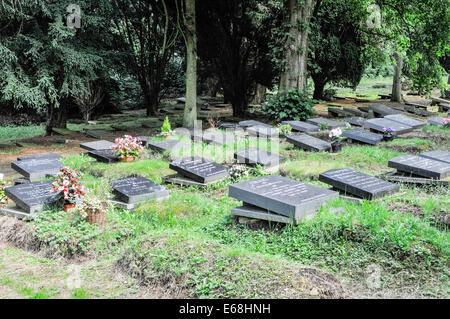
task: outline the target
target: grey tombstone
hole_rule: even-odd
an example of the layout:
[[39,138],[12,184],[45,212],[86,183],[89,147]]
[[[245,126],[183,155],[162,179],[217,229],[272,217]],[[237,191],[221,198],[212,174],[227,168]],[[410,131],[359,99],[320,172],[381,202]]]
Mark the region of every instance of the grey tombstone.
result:
[[396,122],[389,119],[383,118],[377,118],[368,120],[364,123],[364,127],[368,128],[375,131],[383,133],[385,128],[389,128],[393,129],[393,135],[398,135],[410,132],[413,130],[413,127]]
[[246,148],[248,149],[241,150],[234,153],[234,157],[238,163],[244,164],[255,165],[260,165],[269,168],[275,167],[284,162],[285,158],[273,153],[263,150],[256,148]]
[[412,155],[408,155],[406,156],[401,156],[391,159],[388,163],[389,167],[397,169],[398,171],[425,177],[435,179],[439,179],[441,180],[450,176],[450,164],[443,162]]
[[54,153],[44,153],[40,154],[37,154],[35,155],[18,157],[17,159],[18,161],[27,160],[31,160],[46,159],[55,160],[59,160],[61,159],[61,155]]
[[269,125],[258,121],[252,120],[245,120],[247,121],[243,121],[239,122],[239,126],[243,127],[244,128],[255,126],[259,125],[260,126],[272,127]]
[[293,131],[306,132],[315,132],[319,131],[319,127],[316,125],[311,124],[306,122],[300,121],[283,121],[282,124],[285,125],[289,125],[292,127]]
[[265,138],[270,138],[279,137],[278,131],[274,128],[260,125],[255,125],[257,126],[252,126],[247,128],[247,133],[248,131],[249,136]]
[[335,121],[329,119],[323,118],[315,118],[311,119],[308,119],[307,122],[312,124],[318,126],[322,123],[326,123],[327,125],[327,129],[334,129],[340,127],[346,127],[346,123],[345,122],[341,122]]
[[440,150],[434,150],[436,151],[432,151],[421,154],[420,157],[426,158],[443,162],[449,164],[450,164],[450,152],[448,152]]
[[310,217],[316,213],[323,203],[337,198],[339,193],[315,186],[295,181],[281,176],[272,175],[230,185],[229,190],[229,196],[245,203],[259,207],[268,211],[273,212],[291,218],[297,223],[301,219]]
[[21,174],[31,182],[38,181],[50,176],[56,176],[64,165],[60,162],[56,160],[50,159],[37,159],[35,160],[24,160],[13,162],[11,164],[11,168],[15,170]]
[[238,124],[240,123],[228,122],[222,122],[221,124],[220,122],[219,128],[224,129],[230,129],[234,130],[236,129],[243,128]]
[[176,150],[180,150],[188,147],[189,146],[185,143],[181,141],[177,140],[164,140],[166,141],[154,142],[148,142],[147,147],[153,150],[160,152],[172,151]]
[[383,140],[383,135],[374,133],[361,129],[355,129],[353,130],[348,130],[343,132],[342,135],[352,140],[367,144],[374,145]]
[[439,117],[435,117],[428,119],[428,123],[432,125],[434,125],[443,126],[442,122],[444,119],[443,117],[437,116]]
[[372,104],[368,106],[370,107],[370,108],[374,113],[380,117],[383,117],[389,115],[400,114],[404,113],[402,111],[396,110],[385,105],[381,104]]
[[388,194],[395,192],[399,190],[399,185],[387,182],[381,179],[355,171],[352,169],[335,169],[323,173],[319,175],[319,181],[323,182],[330,185],[346,194],[350,194],[357,197],[370,200],[382,197]]
[[164,187],[148,179],[141,177],[130,177],[116,180],[112,181],[112,192],[115,196],[115,200],[123,202],[127,204],[136,204],[136,203],[154,199],[158,199],[167,198],[169,195],[169,191]]
[[206,131],[203,135],[203,141],[209,144],[220,145],[228,145],[232,144],[236,141],[236,137],[232,135],[228,134],[218,131]]
[[30,214],[41,211],[43,209],[47,206],[55,203],[59,201],[62,196],[58,193],[51,192],[52,185],[53,181],[45,181],[41,182],[33,182],[5,188],[5,195],[14,201],[18,207],[26,213]]
[[426,125],[426,123],[421,121],[416,120],[400,114],[396,114],[394,115],[388,115],[384,117],[386,118],[399,123],[413,127],[414,129],[422,127]]
[[349,118],[345,118],[344,120],[354,126],[358,126],[361,127],[363,126],[366,119],[361,117],[351,117]]
[[299,135],[287,135],[286,138],[287,142],[291,143],[298,147],[307,151],[311,151],[322,152],[331,150],[331,143],[328,142],[306,134],[301,134]]
[[138,139],[140,139],[142,143],[143,146],[146,147],[148,143],[152,141],[153,137],[151,136],[138,136]]
[[109,164],[112,163],[120,161],[118,155],[116,155],[115,151],[110,149],[102,149],[100,150],[94,150],[87,152],[87,155],[94,158],[95,159],[100,162]]
[[278,214],[272,213],[257,207],[247,204],[242,206],[231,209],[231,215],[239,217],[243,217],[253,219],[268,220],[266,221],[288,224],[295,223],[292,219]]
[[114,143],[104,140],[97,140],[99,141],[88,142],[80,144],[80,148],[81,148],[85,149],[89,151],[98,150],[110,149],[113,144],[114,146]]
[[228,176],[228,168],[198,156],[193,156],[180,159],[172,162],[169,167],[174,170],[180,174],[200,183],[208,183],[213,182]]

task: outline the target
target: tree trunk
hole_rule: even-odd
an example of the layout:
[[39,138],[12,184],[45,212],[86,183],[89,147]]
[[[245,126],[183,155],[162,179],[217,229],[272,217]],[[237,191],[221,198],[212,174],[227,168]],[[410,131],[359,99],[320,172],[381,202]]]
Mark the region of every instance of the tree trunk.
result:
[[[298,0],[289,0],[289,15],[287,20],[292,26],[289,31],[288,39],[287,39],[284,50],[285,67],[281,74],[279,88],[280,91],[284,90],[295,89],[302,90],[306,87],[307,81],[307,64],[308,42],[308,27],[310,20],[314,0],[304,0],[303,2]],[[305,27],[299,27],[299,23],[305,24]]]
[[62,104],[57,108],[55,108],[54,104],[48,104],[47,106],[46,117],[46,127],[45,125],[46,136],[50,136],[53,132],[53,128],[67,128],[67,124],[66,109]]
[[394,53],[395,64],[394,65],[394,74],[392,92],[392,96],[391,101],[396,102],[402,102],[402,85],[401,81],[402,75],[403,62],[403,58],[400,54],[396,53]]
[[326,81],[319,79],[316,77],[314,78],[313,76],[314,84],[314,92],[313,99],[319,100],[323,99],[323,95],[325,86],[326,85]]
[[197,47],[196,24],[195,6],[196,2],[195,0],[186,0],[186,15],[185,19],[186,35],[186,47],[187,51],[186,60],[187,64],[186,69],[186,101],[183,122],[183,126],[187,128],[194,128],[194,125],[197,118]]
[[266,99],[266,91],[267,87],[258,83],[257,82],[255,90],[255,94],[252,101],[253,104],[262,104]]
[[237,94],[232,98],[231,102],[233,107],[233,116],[236,117],[241,117],[245,116],[245,112],[247,107],[247,100],[245,96],[246,95]]

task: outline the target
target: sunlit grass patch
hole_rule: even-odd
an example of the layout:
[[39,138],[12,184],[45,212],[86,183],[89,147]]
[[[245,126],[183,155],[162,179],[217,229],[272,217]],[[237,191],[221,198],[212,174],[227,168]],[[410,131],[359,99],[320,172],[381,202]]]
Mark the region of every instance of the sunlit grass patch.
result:
[[44,125],[31,125],[29,126],[0,126],[0,140],[23,139],[29,138],[37,136],[42,136],[45,132]]

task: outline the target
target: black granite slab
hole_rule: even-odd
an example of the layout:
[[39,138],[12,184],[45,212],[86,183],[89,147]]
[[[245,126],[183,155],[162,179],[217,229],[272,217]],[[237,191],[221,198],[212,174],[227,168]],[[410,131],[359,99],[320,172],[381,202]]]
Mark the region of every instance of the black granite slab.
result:
[[426,122],[416,120],[400,114],[396,114],[392,115],[388,115],[384,117],[386,118],[393,121],[398,122],[405,125],[413,127],[414,129],[419,128],[420,128],[426,125]]
[[242,121],[238,123],[240,127],[246,128],[249,127],[260,125],[261,126],[271,127],[270,125],[263,123],[259,121],[253,120],[245,120],[247,121]]
[[361,117],[351,117],[349,118],[345,118],[344,120],[354,126],[362,127],[363,126],[366,119]]
[[325,118],[311,118],[313,119],[308,119],[307,122],[318,126],[322,123],[326,123],[327,125],[327,129],[334,129],[340,127],[346,127],[346,123],[345,122],[341,122],[335,121]]
[[234,157],[238,163],[244,164],[255,165],[259,165],[263,166],[267,168],[275,167],[282,163],[286,160],[285,158],[273,153],[263,150],[256,148],[246,148],[248,149],[241,150],[234,153]]
[[112,192],[115,196],[115,199],[128,204],[133,204],[147,200],[165,198],[169,196],[169,191],[164,187],[148,179],[141,177],[132,177],[128,178],[124,178],[112,181]]
[[6,196],[15,202],[18,207],[19,207],[27,213],[31,213],[38,212],[42,210],[47,206],[55,203],[59,201],[61,197],[61,195],[57,193],[50,193],[53,181],[45,181],[41,182],[34,182],[23,184],[5,188],[5,192]]
[[282,124],[285,125],[289,125],[292,127],[293,131],[306,132],[315,132],[319,131],[319,127],[316,125],[301,121],[283,121]]
[[420,157],[422,157],[434,160],[440,161],[445,163],[450,164],[450,152],[448,152],[440,150],[434,150],[436,151],[432,151],[421,154]]
[[228,176],[228,168],[226,167],[208,160],[197,156],[192,157],[188,157],[177,160],[172,162],[169,167],[177,172],[182,175],[190,178],[195,181],[202,183],[206,183],[213,182]]
[[30,182],[38,181],[50,176],[56,176],[64,165],[57,160],[51,159],[38,159],[34,160],[24,160],[13,162],[11,164],[11,168],[18,172],[28,179]]
[[393,135],[399,135],[413,131],[413,127],[406,125],[384,118],[377,118],[368,120],[364,123],[364,127],[368,128],[375,131],[383,133],[385,128],[389,128],[393,129]]
[[371,104],[369,105],[370,109],[374,112],[374,114],[380,117],[383,117],[389,115],[400,114],[404,113],[402,111],[396,110],[385,105],[381,104]]
[[43,154],[38,154],[29,156],[25,156],[17,157],[17,161],[28,160],[48,159],[50,160],[59,160],[61,159],[61,155],[54,153],[41,153]]
[[271,127],[259,125],[255,125],[257,126],[251,126],[246,129],[249,135],[249,136],[265,138],[272,138],[279,137],[279,134],[277,130]]
[[116,154],[114,150],[106,149],[103,149],[99,150],[93,150],[88,152],[87,155],[94,158],[98,161],[104,163],[110,164],[111,163],[118,162],[119,158]]
[[249,204],[292,218],[296,221],[314,215],[323,203],[338,197],[338,193],[326,189],[292,180],[281,176],[271,175],[231,185],[229,188],[229,196]]
[[301,134],[299,135],[287,135],[286,138],[287,142],[291,143],[300,148],[307,151],[311,151],[322,152],[331,150],[331,143],[328,142],[306,134]]
[[450,164],[443,162],[412,155],[405,156],[401,156],[391,159],[388,164],[389,167],[397,169],[399,171],[407,173],[434,179],[444,179],[450,176]]
[[99,150],[110,149],[113,144],[114,146],[114,143],[104,140],[97,140],[99,141],[87,142],[80,144],[80,148],[81,148],[85,149],[89,151],[94,150]]
[[355,130],[350,130],[344,131],[342,135],[352,140],[367,144],[374,145],[383,140],[383,136],[382,134],[372,133],[372,132],[361,129],[353,129]]
[[399,190],[399,185],[387,182],[381,179],[355,171],[352,169],[335,169],[323,173],[318,176],[320,181],[330,185],[346,194],[350,194],[357,197],[370,200],[382,197],[388,194],[395,192]]
[[220,131],[205,131],[203,135],[203,141],[209,144],[220,145],[232,145],[236,141],[236,137],[233,135],[227,134]]

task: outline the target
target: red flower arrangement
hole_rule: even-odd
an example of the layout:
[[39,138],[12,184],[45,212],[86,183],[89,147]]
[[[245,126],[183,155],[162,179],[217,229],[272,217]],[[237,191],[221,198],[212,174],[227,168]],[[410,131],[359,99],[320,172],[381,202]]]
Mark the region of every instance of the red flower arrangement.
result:
[[86,187],[80,184],[81,173],[72,169],[63,167],[58,174],[56,181],[52,183],[51,192],[60,192],[64,197],[66,203],[74,204],[80,198],[84,196],[86,191]]

